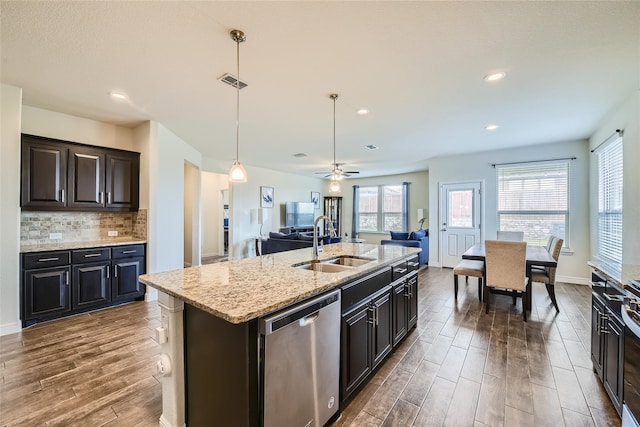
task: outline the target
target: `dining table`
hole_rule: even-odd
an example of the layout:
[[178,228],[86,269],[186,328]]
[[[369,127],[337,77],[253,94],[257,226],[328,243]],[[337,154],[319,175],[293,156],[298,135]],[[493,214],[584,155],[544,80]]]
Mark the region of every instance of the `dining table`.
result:
[[[526,244],[526,267],[527,283],[526,300],[523,305],[527,311],[531,311],[532,298],[531,285],[532,271],[532,267],[557,267],[557,262],[547,250],[545,246],[533,245]],[[484,263],[486,255],[484,242],[474,244],[470,247],[462,254],[462,258],[465,259],[483,261]]]

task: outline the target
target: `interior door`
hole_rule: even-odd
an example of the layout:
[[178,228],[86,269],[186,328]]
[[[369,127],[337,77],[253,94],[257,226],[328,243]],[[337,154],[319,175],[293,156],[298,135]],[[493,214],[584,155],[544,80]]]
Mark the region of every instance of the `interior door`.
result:
[[462,253],[476,243],[481,241],[480,209],[481,205],[481,182],[466,182],[460,183],[441,184],[440,197],[440,226],[441,258],[443,267],[455,267],[461,259]]

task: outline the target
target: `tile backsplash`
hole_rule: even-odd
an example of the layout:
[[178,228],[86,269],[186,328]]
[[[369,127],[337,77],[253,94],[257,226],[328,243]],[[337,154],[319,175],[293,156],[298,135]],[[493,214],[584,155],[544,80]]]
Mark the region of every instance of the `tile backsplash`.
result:
[[72,242],[106,240],[113,237],[108,236],[108,231],[118,231],[118,238],[127,237],[146,240],[147,230],[147,209],[141,209],[137,212],[114,213],[74,212],[21,212],[20,239],[22,245],[40,244],[53,242],[49,238],[51,233],[61,233],[61,242]]

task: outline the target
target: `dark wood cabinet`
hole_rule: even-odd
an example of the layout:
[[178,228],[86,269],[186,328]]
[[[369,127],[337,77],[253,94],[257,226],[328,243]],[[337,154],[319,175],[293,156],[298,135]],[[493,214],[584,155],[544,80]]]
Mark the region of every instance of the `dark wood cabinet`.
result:
[[408,317],[406,295],[407,295],[406,284],[406,280],[401,279],[392,283],[393,291],[393,344],[395,345],[401,341],[408,332]]
[[373,319],[371,323],[372,343],[371,355],[373,368],[377,367],[392,350],[393,343],[392,320],[392,287],[388,286],[372,297],[371,304]]
[[418,313],[418,276],[417,272],[407,277],[406,292],[405,296],[407,299],[407,329],[409,330],[417,325]]
[[71,208],[80,208],[99,209],[104,207],[106,163],[106,156],[103,150],[89,147],[77,146],[73,146],[69,148],[69,160],[68,187],[69,198],[67,206]]
[[61,208],[66,206],[67,179],[67,161],[68,151],[66,147],[43,138],[23,134],[21,145],[21,207],[30,209],[35,207],[53,209]]
[[23,313],[23,318],[47,317],[58,316],[70,312],[71,308],[69,287],[70,283],[70,266],[60,266],[58,267],[47,268],[32,270],[27,270],[23,272],[23,296],[24,300]]
[[21,189],[21,208],[28,210],[116,211],[129,211],[138,209],[139,201],[139,153],[74,143],[55,139],[23,134],[22,138]]
[[122,152],[120,153],[109,153],[106,157],[107,161],[106,180],[106,194],[105,201],[107,209],[128,210],[137,210],[139,197],[139,155],[136,153]]
[[113,277],[111,282],[112,290],[112,300],[115,301],[126,299],[136,298],[144,295],[145,287],[138,280],[139,275],[144,274],[144,258],[141,257],[116,260],[113,261]]
[[594,371],[602,381],[604,379],[603,375],[604,347],[604,313],[605,311],[604,304],[600,297],[596,293],[592,293],[592,305],[591,328],[591,357]]
[[27,253],[22,254],[21,316],[23,327],[39,322],[134,300],[143,297],[146,287],[138,281],[138,276],[145,272],[145,248],[143,244],[116,246],[74,250]]
[[624,342],[623,338],[624,324],[613,311],[607,308],[605,321],[607,325],[604,343],[604,352],[605,352],[603,369],[604,383],[605,388],[615,407],[618,413],[621,414],[623,399],[623,370]]
[[367,377],[372,372],[371,345],[371,338],[370,329],[373,318],[369,301],[366,301],[342,316],[342,341],[341,345],[342,357],[342,382],[341,386],[343,395],[343,399],[349,396]]

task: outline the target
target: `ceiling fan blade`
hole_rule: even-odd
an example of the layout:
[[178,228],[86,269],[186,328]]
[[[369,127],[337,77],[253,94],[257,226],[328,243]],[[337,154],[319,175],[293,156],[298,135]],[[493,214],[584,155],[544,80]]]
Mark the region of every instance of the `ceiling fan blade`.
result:
[[358,174],[361,172],[357,171],[345,171],[342,173],[349,174]]
[[323,174],[332,173],[329,171],[322,171],[318,172],[313,172],[316,174]]

